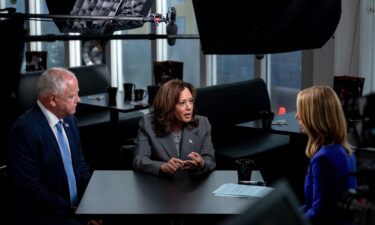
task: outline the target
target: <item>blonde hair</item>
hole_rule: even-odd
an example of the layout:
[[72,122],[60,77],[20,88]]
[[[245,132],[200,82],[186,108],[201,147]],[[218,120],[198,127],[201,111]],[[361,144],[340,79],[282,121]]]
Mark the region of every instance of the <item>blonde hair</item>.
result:
[[348,154],[352,154],[352,148],[347,140],[347,127],[346,120],[340,100],[332,88],[325,86],[314,86],[300,91],[297,97],[297,115],[299,118],[302,128],[306,133],[308,137],[308,141],[305,153],[310,159],[323,145],[334,144],[341,144],[346,150]]

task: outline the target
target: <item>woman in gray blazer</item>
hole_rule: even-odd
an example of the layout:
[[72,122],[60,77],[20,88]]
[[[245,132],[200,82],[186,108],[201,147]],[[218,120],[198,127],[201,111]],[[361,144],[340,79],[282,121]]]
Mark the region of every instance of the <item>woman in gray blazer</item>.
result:
[[138,133],[133,163],[134,168],[155,175],[172,175],[184,171],[190,174],[204,174],[213,170],[216,165],[213,145],[211,139],[211,125],[206,117],[195,115],[194,102],[196,94],[195,88],[190,84],[186,82],[178,80],[170,80],[161,86],[154,99],[150,109],[150,113],[141,118],[139,125],[140,127]]

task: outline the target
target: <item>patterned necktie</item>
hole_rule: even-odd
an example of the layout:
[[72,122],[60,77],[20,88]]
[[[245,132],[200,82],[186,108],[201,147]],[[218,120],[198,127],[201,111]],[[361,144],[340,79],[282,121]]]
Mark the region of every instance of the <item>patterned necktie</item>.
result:
[[78,201],[77,198],[77,193],[76,182],[72,164],[72,161],[68,146],[68,143],[63,133],[62,121],[61,120],[56,124],[57,132],[57,136],[63,161],[64,165],[65,171],[67,175],[69,187],[71,204],[75,206],[77,206]]

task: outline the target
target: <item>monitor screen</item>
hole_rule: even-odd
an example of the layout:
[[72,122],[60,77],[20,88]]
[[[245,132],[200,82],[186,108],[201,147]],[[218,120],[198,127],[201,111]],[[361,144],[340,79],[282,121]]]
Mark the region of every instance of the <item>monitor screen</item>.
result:
[[274,190],[272,191],[263,198],[259,199],[255,204],[252,204],[239,215],[230,218],[221,225],[248,225],[252,224],[263,225],[308,225],[310,224],[302,215],[298,210],[299,205],[297,199],[286,181],[279,181],[275,186]]

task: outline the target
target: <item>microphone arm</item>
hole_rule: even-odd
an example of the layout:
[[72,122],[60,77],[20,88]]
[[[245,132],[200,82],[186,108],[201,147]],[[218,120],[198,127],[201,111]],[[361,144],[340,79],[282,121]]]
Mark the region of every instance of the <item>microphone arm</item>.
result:
[[[44,19],[59,20],[63,21],[66,20],[74,22],[74,20],[107,21],[134,21],[155,23],[157,25],[162,22],[167,23],[166,30],[167,35],[146,34],[142,35],[137,34],[131,35],[130,34],[124,35],[102,34],[93,34],[83,33],[79,36],[73,35],[56,35],[52,34],[48,35],[30,35],[25,37],[25,41],[29,42],[38,41],[47,41],[51,42],[59,40],[101,40],[124,39],[147,39],[152,40],[165,38],[170,46],[174,45],[177,39],[199,39],[199,35],[177,35],[176,16],[176,10],[174,7],[170,7],[165,18],[159,13],[150,14],[148,17],[134,16],[94,16],[72,15],[61,15],[39,14],[33,14],[17,13],[14,8],[10,8],[0,9],[0,12],[7,12],[5,13],[0,13],[0,18],[11,18],[18,17],[24,19]],[[80,29],[76,30],[79,34]]]
[[72,15],[61,15],[39,14],[35,14],[13,13],[0,13],[0,18],[22,17],[26,19],[32,19],[30,18],[41,19],[50,19],[73,20],[77,19],[84,20],[95,20],[108,21],[106,20],[115,21],[136,21],[158,23],[164,22],[168,23],[168,20],[160,14],[158,13],[151,14],[151,15],[147,17],[125,16],[94,16]]
[[92,34],[70,35],[57,35],[53,34],[43,35],[30,35],[25,37],[25,41],[28,42],[46,41],[49,42],[59,41],[80,40],[84,41],[89,40],[104,40],[102,41],[111,40],[138,40],[142,39],[142,40],[146,39],[150,40],[163,39],[200,39],[199,35],[192,34],[176,35],[160,35],[151,33],[149,34],[125,34],[121,35],[109,34]]

